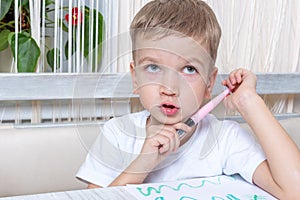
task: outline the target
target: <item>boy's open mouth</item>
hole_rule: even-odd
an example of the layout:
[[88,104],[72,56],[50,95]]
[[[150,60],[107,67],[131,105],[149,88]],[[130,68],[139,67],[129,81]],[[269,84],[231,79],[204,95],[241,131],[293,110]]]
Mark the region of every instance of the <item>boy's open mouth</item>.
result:
[[176,108],[174,105],[166,104],[161,105],[166,108],[170,108],[171,109]]
[[161,105],[160,108],[162,112],[166,115],[171,116],[169,115],[174,115],[178,112],[179,108],[179,107],[174,106],[176,105],[170,104],[165,103]]

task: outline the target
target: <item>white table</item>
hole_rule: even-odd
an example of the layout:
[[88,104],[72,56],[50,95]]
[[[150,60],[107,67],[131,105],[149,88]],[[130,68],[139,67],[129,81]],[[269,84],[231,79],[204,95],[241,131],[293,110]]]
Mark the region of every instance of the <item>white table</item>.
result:
[[28,195],[20,196],[8,197],[0,198],[2,200],[135,200],[136,198],[134,197],[122,187],[111,187],[109,188],[92,189],[78,190],[61,192],[57,192],[40,194]]
[[213,200],[272,200],[276,199],[269,194],[254,185],[248,183],[239,176],[235,175],[236,176],[220,176],[182,180],[169,182],[159,183],[143,184],[114,187],[94,189],[75,190],[73,191],[59,192],[12,197],[0,198],[0,200],[139,200],[143,199],[148,200],[165,200],[190,199]]

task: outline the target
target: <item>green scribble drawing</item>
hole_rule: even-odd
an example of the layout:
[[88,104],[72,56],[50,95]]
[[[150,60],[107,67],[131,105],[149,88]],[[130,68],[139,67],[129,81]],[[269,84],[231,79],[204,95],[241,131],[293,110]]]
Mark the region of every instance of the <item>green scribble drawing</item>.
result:
[[[159,185],[158,188],[150,187],[147,188],[146,191],[142,191],[144,190],[140,187],[135,188],[144,196],[150,196],[152,192],[157,193],[155,194],[159,194],[161,193],[163,188],[167,188],[176,191],[182,190],[180,189],[185,186],[187,187],[194,188],[199,188],[204,187],[205,183],[206,184],[220,185],[221,183],[221,177],[218,177],[218,178],[215,182],[210,180],[201,180],[201,184],[199,185],[194,186],[186,183],[180,183],[177,187],[173,187],[168,185]],[[236,179],[233,177],[229,177],[234,180]]]
[[[192,197],[186,196],[182,196],[182,198],[181,196],[179,200],[199,200]],[[165,198],[163,197],[156,197],[155,200],[165,200]]]
[[232,194],[229,194],[225,196],[229,199],[227,200],[240,200],[240,199],[236,197]]
[[261,196],[254,194],[256,195],[247,195],[247,200],[267,200],[267,197],[263,196]]
[[261,196],[255,195],[250,199],[253,200],[266,200],[268,199],[264,196]]
[[[216,196],[211,197],[211,200],[243,200],[237,197],[232,194],[228,194],[227,196],[226,194],[226,198],[224,198]],[[252,195],[248,195],[246,199],[247,200],[266,200],[268,199],[264,196]],[[199,200],[193,197],[185,196],[181,196],[179,200]],[[165,198],[163,197],[156,197],[155,200],[165,200]]]
[[213,200],[225,200],[225,199],[221,197],[214,196],[210,199]]
[[179,200],[198,200],[198,199],[191,197],[186,196],[182,196]]
[[[155,187],[151,186],[148,187],[143,189],[143,187],[136,187],[140,194],[146,197],[151,195],[152,194],[161,194],[163,191],[163,189],[169,189],[175,191],[180,191],[183,187],[187,187],[195,189],[201,188],[208,184],[215,185],[221,185],[222,183],[221,179],[224,179],[224,177],[219,177],[215,180],[210,180],[202,179],[204,180],[199,180],[199,184],[195,185],[192,185],[184,182],[180,183],[176,186],[171,186],[166,184],[162,184]],[[215,196],[212,197],[211,200],[226,200],[243,200],[239,198],[232,194],[227,194],[225,198],[225,199],[221,197]],[[248,194],[250,195],[246,195],[246,199],[244,200],[267,200],[267,196],[252,195]],[[187,196],[183,196],[178,200],[198,200],[194,198]],[[238,179],[234,176],[229,176],[225,178],[228,179],[235,180]],[[161,196],[160,197],[156,197],[155,200],[165,200],[165,197]]]
[[228,194],[227,196],[226,194],[226,198],[218,197],[219,196],[214,196],[210,199],[213,200],[240,200],[242,199],[238,198],[232,194]]

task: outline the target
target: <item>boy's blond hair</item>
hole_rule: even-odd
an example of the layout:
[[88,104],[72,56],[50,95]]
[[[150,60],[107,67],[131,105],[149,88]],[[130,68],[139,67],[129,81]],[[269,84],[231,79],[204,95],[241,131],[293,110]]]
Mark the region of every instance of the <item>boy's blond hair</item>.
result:
[[136,38],[142,34],[145,38],[158,39],[173,34],[176,32],[188,37],[192,38],[198,42],[207,50],[214,62],[216,61],[218,47],[221,35],[221,30],[215,15],[211,8],[204,2],[200,0],[153,0],[147,4],[137,13],[130,26],[133,49],[134,52],[135,46]]

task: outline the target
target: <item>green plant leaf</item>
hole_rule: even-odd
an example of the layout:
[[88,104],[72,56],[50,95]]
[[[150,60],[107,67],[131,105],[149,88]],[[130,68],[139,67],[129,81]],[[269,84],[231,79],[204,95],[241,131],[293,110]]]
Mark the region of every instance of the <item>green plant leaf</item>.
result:
[[[80,41],[80,47],[84,54],[84,56],[87,60],[93,67],[93,68],[101,61],[102,57],[102,43],[103,39],[104,23],[102,14],[96,10],[85,7],[84,12],[84,22],[85,24],[83,32],[85,37],[83,39],[83,44],[84,46],[82,48],[82,41]],[[90,26],[93,26],[93,32],[89,32],[91,31]],[[96,54],[98,59],[96,61]],[[93,15],[93,19],[91,18]],[[90,23],[93,22],[93,24]],[[93,38],[90,37],[93,36]],[[92,39],[93,41],[90,40]],[[91,57],[89,56],[92,55]]]
[[14,32],[10,32],[8,36],[8,42],[10,46],[12,42],[12,40],[13,36],[14,38],[15,33]]
[[[65,45],[65,55],[66,59],[69,59],[69,41],[67,41]],[[77,47],[75,40],[73,40],[71,52],[71,57],[76,51],[76,45]]]
[[15,37],[12,37],[11,44],[11,48],[15,61],[17,57],[17,66],[18,72],[35,72],[36,67],[38,59],[40,55],[40,50],[37,44],[33,38],[25,35],[19,32],[18,37],[18,49],[17,54],[16,56],[15,47]]
[[31,36],[29,32],[23,31],[22,34],[27,37],[30,37]]
[[59,27],[60,25],[63,31],[68,32],[68,28],[63,22],[61,19],[58,19],[58,21]]
[[1,4],[0,11],[0,21],[3,19],[9,10],[9,8],[10,8],[13,1],[14,0],[1,0],[0,6]]
[[21,0],[21,6],[24,6],[29,4],[29,0]]
[[0,32],[0,51],[1,51],[7,48],[9,43],[8,42],[8,37],[10,33],[10,31],[8,30],[2,30],[4,31]]
[[[103,37],[103,17],[101,13],[94,9],[93,10],[89,9],[91,8],[85,7],[84,12],[84,19],[85,23],[84,32],[85,37],[84,38],[84,57],[86,58],[88,57],[90,53],[90,49],[93,49],[94,52],[94,50],[98,45],[102,43]],[[90,22],[93,22],[93,26],[94,28],[92,34],[90,31]],[[94,36],[92,43],[90,41],[90,37],[91,35]],[[93,19],[90,18],[90,12],[93,12]],[[97,25],[97,14],[98,16],[98,28]],[[96,35],[97,31],[98,29],[98,35]],[[95,37],[95,36],[97,36],[97,41]],[[92,47],[92,48],[89,47],[93,46]],[[101,51],[102,50],[98,51],[101,52]]]
[[46,6],[46,7],[50,5],[54,5],[55,3],[55,1],[51,0],[46,0],[45,4]]
[[[55,62],[54,64],[55,53],[55,49],[54,48],[50,50],[47,53],[47,62],[51,68],[53,73],[54,70],[54,66]],[[56,49],[56,60],[57,66],[60,66],[60,51],[57,47]]]

